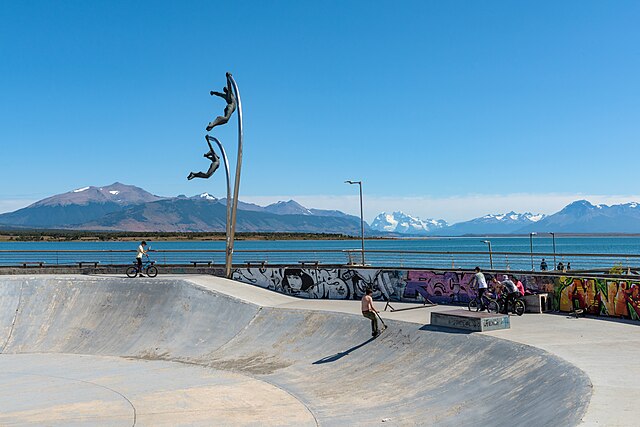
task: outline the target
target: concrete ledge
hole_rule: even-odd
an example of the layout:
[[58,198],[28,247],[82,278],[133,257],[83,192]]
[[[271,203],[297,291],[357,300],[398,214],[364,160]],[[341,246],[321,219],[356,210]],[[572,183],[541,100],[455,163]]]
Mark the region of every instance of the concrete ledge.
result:
[[510,329],[509,315],[487,313],[483,312],[474,312],[462,310],[451,310],[453,311],[435,312],[431,312],[431,324],[437,326],[466,330],[474,332],[480,332],[504,329]]

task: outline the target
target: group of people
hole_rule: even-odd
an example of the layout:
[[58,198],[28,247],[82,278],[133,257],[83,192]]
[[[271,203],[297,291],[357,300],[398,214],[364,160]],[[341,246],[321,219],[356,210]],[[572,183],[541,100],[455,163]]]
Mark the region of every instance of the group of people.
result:
[[[564,272],[572,270],[571,269],[571,264],[569,261],[565,267],[564,263],[561,261],[556,265],[556,270]],[[542,258],[540,265],[540,270],[543,271],[547,271],[548,269],[548,265],[544,258]]]
[[[492,278],[493,287],[497,292],[506,294],[506,300],[508,305],[514,302],[518,298],[525,295],[524,284],[514,276],[512,281],[507,274],[502,275],[502,281],[500,281],[495,277]],[[483,310],[487,307],[484,307],[483,295],[488,289],[488,285],[485,277],[478,265],[475,269],[475,274],[470,284],[470,287],[477,286],[478,292],[477,297],[481,304],[480,309]]]

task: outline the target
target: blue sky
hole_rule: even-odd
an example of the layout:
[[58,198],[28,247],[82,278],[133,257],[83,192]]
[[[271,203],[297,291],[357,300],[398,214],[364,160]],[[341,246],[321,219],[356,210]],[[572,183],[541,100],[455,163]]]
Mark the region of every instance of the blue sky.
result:
[[[411,1],[368,1],[218,1],[164,2],[126,1],[0,2],[0,141],[3,161],[0,170],[0,212],[13,210],[45,197],[89,185],[103,186],[118,181],[166,196],[207,192],[223,198],[225,189],[222,170],[208,180],[185,180],[190,171],[206,170],[205,126],[224,109],[224,102],[208,93],[225,85],[225,71],[231,71],[239,85],[244,109],[245,139],[240,199],[264,204],[292,198],[307,206],[359,213],[357,188],[343,183],[345,179],[364,180],[365,219],[370,222],[378,212],[398,210],[424,218],[443,218],[451,222],[509,210],[553,213],[574,199],[586,198],[597,204],[639,200],[637,164],[640,153],[640,1],[562,1]],[[233,164],[236,150],[235,121],[211,132],[222,140]]]

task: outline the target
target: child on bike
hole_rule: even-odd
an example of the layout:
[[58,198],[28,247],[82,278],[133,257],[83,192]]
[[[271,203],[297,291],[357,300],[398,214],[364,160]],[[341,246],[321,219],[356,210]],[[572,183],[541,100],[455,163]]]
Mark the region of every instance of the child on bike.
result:
[[146,241],[143,240],[139,246],[137,250],[136,258],[138,271],[139,273],[139,277],[144,277],[142,273],[142,257],[148,254],[145,248],[147,244]]

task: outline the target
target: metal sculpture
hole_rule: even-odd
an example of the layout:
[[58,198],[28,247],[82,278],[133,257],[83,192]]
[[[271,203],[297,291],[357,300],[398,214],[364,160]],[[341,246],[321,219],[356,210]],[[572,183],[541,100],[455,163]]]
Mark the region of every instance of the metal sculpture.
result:
[[191,172],[186,179],[201,178],[207,179],[212,176],[215,171],[219,168],[220,163],[220,159],[216,154],[210,141],[213,141],[218,145],[224,163],[226,175],[227,190],[226,207],[227,205],[226,235],[225,277],[231,278],[231,271],[238,200],[240,178],[242,158],[243,129],[242,116],[242,110],[239,90],[237,85],[230,72],[226,72],[227,83],[222,92],[211,91],[210,95],[215,95],[221,97],[227,102],[223,116],[219,116],[207,125],[206,130],[211,131],[214,127],[226,124],[237,109],[238,121],[238,149],[233,198],[231,198],[231,191],[229,167],[227,156],[222,143],[216,138],[209,135],[205,135],[205,140],[209,147],[209,151],[203,155],[212,162],[207,172]]
[[216,95],[224,99],[227,103],[227,104],[224,110],[224,115],[216,117],[212,122],[210,122],[206,128],[207,131],[211,131],[215,126],[226,124],[235,110],[236,110],[237,104],[236,97],[232,88],[232,76],[228,71],[226,74],[227,81],[227,85],[223,89],[223,93],[214,91],[210,91],[210,95],[212,96]]
[[210,149],[209,152],[205,153],[204,157],[212,161],[207,172],[190,172],[187,178],[189,180],[196,178],[209,178],[218,168],[220,164],[220,160],[214,151],[209,139],[210,138],[217,142],[220,146],[220,142],[214,137],[209,137],[209,134],[205,138],[208,145]]

